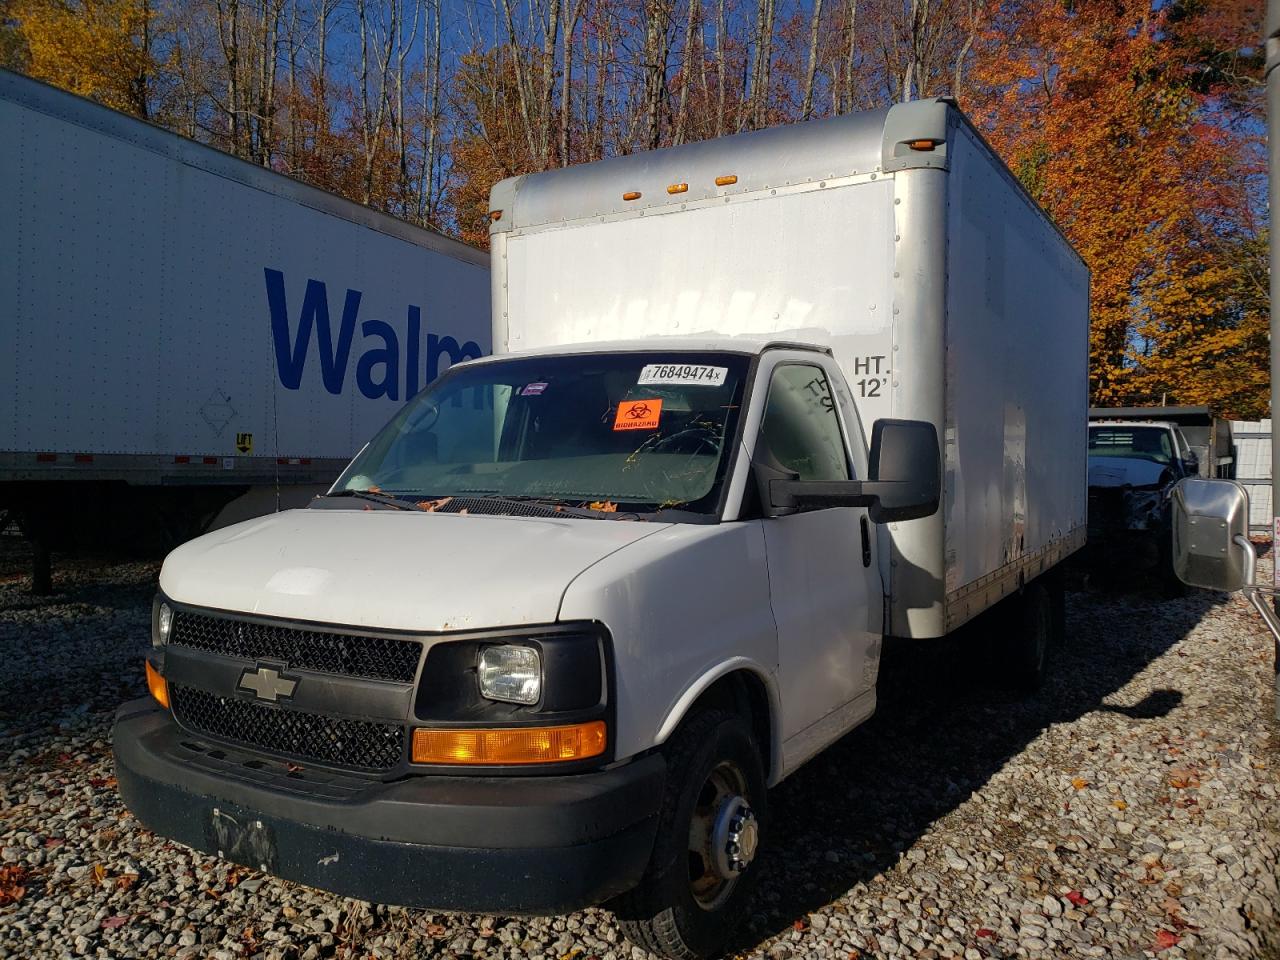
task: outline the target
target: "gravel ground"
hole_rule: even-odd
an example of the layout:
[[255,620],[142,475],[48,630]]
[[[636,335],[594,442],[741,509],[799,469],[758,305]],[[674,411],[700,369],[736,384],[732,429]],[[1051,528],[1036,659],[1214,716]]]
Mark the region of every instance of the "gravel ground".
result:
[[[976,657],[934,658],[909,673],[906,695],[787,781],[773,796],[773,835],[753,918],[734,947],[743,956],[766,958],[1118,957],[1279,958],[1280,740],[1270,716],[1271,640],[1241,600],[1201,593],[1170,601],[1140,589],[1126,593],[1079,591],[1069,594],[1069,644],[1058,656],[1054,680],[1037,696],[1021,702],[996,691]],[[22,548],[5,536],[0,552],[0,958],[73,956],[258,958],[527,957],[551,960],[635,957],[603,910],[550,919],[430,915],[346,900],[192,854],[140,829],[121,805],[112,780],[110,717],[118,701],[145,693],[142,671],[157,564],[111,560],[59,561],[55,598],[34,599],[25,591]]]

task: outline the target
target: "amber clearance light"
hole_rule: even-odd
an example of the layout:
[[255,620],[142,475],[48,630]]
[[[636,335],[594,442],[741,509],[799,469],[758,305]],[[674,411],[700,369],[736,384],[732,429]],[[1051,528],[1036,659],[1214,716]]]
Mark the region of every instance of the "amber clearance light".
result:
[[149,693],[160,705],[167,709],[171,707],[165,678],[157,672],[148,660],[145,665],[146,669],[146,676]]
[[494,765],[562,762],[585,759],[603,754],[607,744],[606,725],[602,720],[578,724],[558,726],[476,729],[439,729],[419,728],[414,731],[412,743],[412,759],[414,763],[452,765]]

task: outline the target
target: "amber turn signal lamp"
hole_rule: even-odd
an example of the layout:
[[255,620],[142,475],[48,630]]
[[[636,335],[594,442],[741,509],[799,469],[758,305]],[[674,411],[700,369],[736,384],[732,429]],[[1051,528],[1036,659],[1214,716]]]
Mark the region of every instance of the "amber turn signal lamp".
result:
[[412,759],[414,763],[448,765],[503,765],[549,763],[579,760],[602,755],[607,744],[606,725],[602,720],[572,725],[534,727],[471,729],[441,729],[419,728],[414,731],[412,743]]
[[907,142],[910,149],[917,151],[931,151],[935,149],[937,141],[930,139],[916,139]]
[[638,191],[631,191],[623,194],[621,198],[625,201],[632,201],[640,198],[642,194]]
[[667,192],[672,195],[681,194],[688,191],[688,183],[676,183],[668,186],[667,188]]
[[148,689],[151,696],[163,707],[167,709],[171,706],[165,678],[147,661],[145,665]]
[[736,184],[738,179],[736,175],[727,175],[716,177],[714,182],[718,186],[727,186]]
[[502,218],[503,212],[501,209],[490,210],[489,217],[492,222],[497,222]]

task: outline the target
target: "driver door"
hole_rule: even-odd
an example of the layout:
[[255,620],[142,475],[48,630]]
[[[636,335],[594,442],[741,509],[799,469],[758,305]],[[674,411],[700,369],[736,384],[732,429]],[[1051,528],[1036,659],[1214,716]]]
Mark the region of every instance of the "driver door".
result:
[[[826,508],[763,520],[770,582],[770,601],[778,632],[779,683],[781,692],[784,766],[789,771],[870,714],[874,708],[874,685],[878,666],[883,608],[874,534],[865,508]],[[779,359],[770,374],[758,443],[766,444],[777,462],[806,480],[854,480],[853,463],[866,463],[861,451],[855,460],[848,437],[858,437],[850,397],[840,372],[829,358],[791,354]]]

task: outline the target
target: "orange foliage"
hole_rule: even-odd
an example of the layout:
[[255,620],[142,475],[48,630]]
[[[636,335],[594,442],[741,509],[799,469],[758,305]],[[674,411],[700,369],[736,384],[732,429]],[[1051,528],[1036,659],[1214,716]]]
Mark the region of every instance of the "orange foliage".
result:
[[13,0],[8,6],[8,15],[18,24],[26,56],[25,70],[31,75],[125,112],[147,116],[147,84],[155,69],[148,33],[154,14],[144,0]]
[[1256,413],[1259,384],[1265,381],[1265,349],[1260,353],[1257,303],[1233,311],[1227,298],[1249,292],[1240,253],[1252,238],[1238,235],[1238,225],[1248,219],[1247,173],[1240,158],[1252,156],[1246,138],[1226,126],[1205,122],[1208,92],[1190,86],[1184,50],[1168,39],[1166,15],[1144,0],[1086,0],[1068,5],[1056,0],[1027,0],[1003,7],[986,32],[971,75],[979,92],[965,104],[1030,192],[1065,231],[1092,270],[1091,391],[1093,402],[1102,406],[1136,402],[1221,403],[1226,389],[1241,413]]

